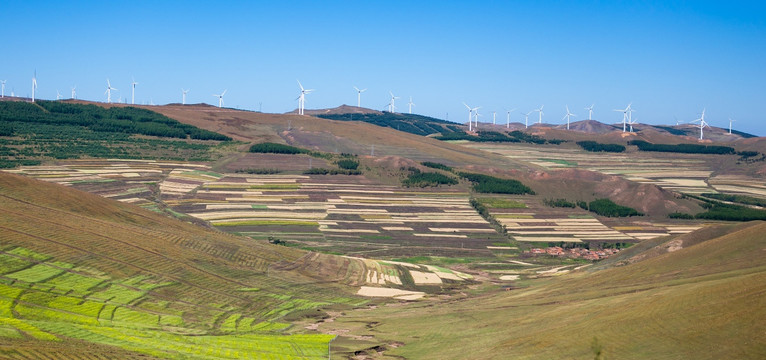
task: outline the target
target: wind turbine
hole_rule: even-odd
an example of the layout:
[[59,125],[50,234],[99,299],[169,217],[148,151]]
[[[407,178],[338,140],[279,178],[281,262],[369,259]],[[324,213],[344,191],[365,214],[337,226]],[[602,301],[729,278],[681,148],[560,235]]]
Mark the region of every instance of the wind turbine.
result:
[[315,90],[311,89],[304,89],[304,88],[300,82],[300,81],[296,80],[298,83],[301,90],[299,97],[297,98],[298,102],[299,110],[298,108],[299,114],[299,115],[303,115],[304,114],[305,102],[305,95]]
[[628,121],[628,112],[631,111],[631,104],[627,104],[629,105],[624,109],[614,109],[614,111],[621,112],[623,113],[623,121],[622,119],[623,127],[623,132],[626,132],[626,125]]
[[394,113],[396,108],[395,107],[395,100],[400,98],[401,97],[396,97],[390,90],[391,100],[389,104],[389,112]]
[[509,128],[510,126],[510,113],[516,110],[516,108],[515,108],[511,110],[507,110],[507,123],[506,127]]
[[35,92],[37,88],[36,71],[36,69],[32,80],[32,102],[36,101],[35,100]]
[[367,90],[366,88],[361,90],[355,86],[354,87],[358,94],[358,98],[357,107],[361,107],[361,93]]
[[223,98],[223,97],[227,91],[227,89],[225,89],[220,95],[214,94],[211,96],[218,97],[219,101],[218,107],[221,108],[224,103]]
[[728,119],[729,121],[729,134],[732,134],[732,122],[733,122],[737,121],[730,118]]
[[56,93],[57,91],[57,96],[56,100],[60,100],[62,97],[62,96],[57,88]]
[[185,105],[186,99],[186,94],[190,91],[188,90],[184,90],[182,87],[182,105]]
[[132,84],[131,82],[132,88],[132,95],[131,104],[135,104],[135,88],[138,83],[137,83],[133,77],[132,78]]
[[409,107],[409,114],[412,114],[412,106],[416,106],[412,101],[412,96],[411,98],[410,96],[408,105]]
[[539,113],[539,119],[538,124],[541,124],[542,122],[542,118],[544,113],[542,109],[543,109],[544,105],[541,105],[540,108],[535,110],[536,111]]
[[567,130],[571,129],[570,128],[570,117],[572,116],[576,116],[576,114],[572,114],[568,108],[568,105],[566,105],[566,114],[562,119],[562,121],[565,117],[567,121]]
[[111,103],[111,91],[114,90],[118,90],[118,89],[111,87],[111,85],[109,80],[107,77],[107,82],[108,86],[106,92],[105,90],[105,94],[107,94],[107,103]]
[[4,93],[5,85],[7,80],[4,80],[0,81],[0,83],[2,87],[2,92],[0,93],[0,97],[3,98],[4,98]]
[[481,107],[472,108],[464,102],[463,103],[469,111],[468,117],[469,131],[473,131],[472,120],[473,122],[472,116],[473,112],[478,110]]
[[525,128],[528,128],[528,118],[531,113],[535,111],[533,110],[531,111],[530,111],[524,114],[525,118]]
[[584,108],[589,111],[589,113],[588,120],[592,120],[592,118],[593,108],[595,104],[592,104],[590,107]]
[[71,99],[76,99],[76,84],[75,86],[71,88]]
[[496,111],[494,111],[492,112],[493,116],[493,125],[496,125]]
[[484,116],[478,113],[478,106],[475,110],[474,114],[475,124],[474,129],[478,130],[478,120],[479,116]]
[[631,119],[630,118],[628,122],[629,126],[629,132],[632,133],[633,133],[633,124],[634,124],[638,123],[637,119],[635,120]]
[[700,138],[698,139],[702,140],[703,138],[703,128],[706,127],[710,127],[707,122],[706,123],[704,119],[705,115],[705,110],[704,107],[700,118],[697,119],[692,121],[693,122],[698,122],[699,120]]

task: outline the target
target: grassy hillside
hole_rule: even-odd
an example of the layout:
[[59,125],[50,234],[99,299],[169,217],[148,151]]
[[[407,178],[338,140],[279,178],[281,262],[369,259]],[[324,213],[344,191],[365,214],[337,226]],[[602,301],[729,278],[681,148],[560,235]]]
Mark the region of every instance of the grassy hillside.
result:
[[422,359],[519,359],[562,358],[592,359],[597,348],[606,359],[680,359],[763,358],[766,354],[766,301],[763,296],[766,291],[766,265],[763,261],[763,251],[766,247],[766,223],[757,222],[727,230],[728,234],[698,243],[690,236],[685,240],[671,244],[674,250],[624,266],[518,283],[519,289],[500,292],[438,307],[419,305],[354,313],[334,323],[334,327],[350,329],[360,335],[370,334],[379,342],[369,342],[366,346],[384,346],[386,355]]
[[48,159],[65,159],[86,157],[109,158],[150,158],[184,160],[207,160],[211,158],[210,150],[220,142],[232,140],[226,136],[185,124],[148,110],[131,107],[116,107],[106,108],[98,106],[54,101],[38,101],[34,103],[5,101],[0,103],[0,167],[36,164]]
[[[0,275],[0,352],[5,356],[31,358],[80,355],[79,349],[69,344],[87,344],[88,354],[96,358],[112,358],[140,354],[162,357],[229,358],[290,358],[303,359],[326,358],[331,335],[294,333],[290,319],[324,314],[317,309],[328,306],[345,307],[366,301],[352,295],[355,290],[338,281],[327,281],[328,276],[290,270],[290,263],[308,263],[303,251],[244,239],[204,229],[144,210],[64,187],[0,172]],[[332,273],[340,270],[333,257],[327,257],[328,264],[312,264]],[[353,275],[356,270],[343,268],[341,273]]]

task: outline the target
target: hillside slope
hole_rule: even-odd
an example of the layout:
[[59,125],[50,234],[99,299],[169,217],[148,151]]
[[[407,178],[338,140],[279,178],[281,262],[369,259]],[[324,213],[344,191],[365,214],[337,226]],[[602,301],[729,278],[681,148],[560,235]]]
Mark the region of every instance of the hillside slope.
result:
[[[327,305],[344,306],[365,301],[353,295],[356,289],[343,284],[283,269],[296,261],[306,262],[307,253],[299,250],[252,241],[204,229],[138,208],[61,186],[0,172],[0,332],[0,351],[23,358],[41,358],[79,350],[60,345],[82,342],[97,344],[90,348],[93,356],[122,357],[134,352],[159,357],[263,357],[326,358],[330,335],[314,334],[291,335],[289,318],[295,313],[322,314],[316,310]],[[315,265],[332,271],[340,269],[329,262]]]
[[726,358],[753,359],[766,357],[766,299],[766,264],[762,261],[766,248],[766,223],[756,222],[726,230],[727,234],[697,244],[691,234],[671,251],[627,265],[594,272],[580,272],[554,278],[535,280],[523,285],[528,287],[438,307],[418,306],[353,313],[333,325],[365,333],[358,323],[374,328],[366,333],[393,345],[384,353],[416,359],[485,359],[594,358],[594,348],[607,358],[632,359],[715,359]]

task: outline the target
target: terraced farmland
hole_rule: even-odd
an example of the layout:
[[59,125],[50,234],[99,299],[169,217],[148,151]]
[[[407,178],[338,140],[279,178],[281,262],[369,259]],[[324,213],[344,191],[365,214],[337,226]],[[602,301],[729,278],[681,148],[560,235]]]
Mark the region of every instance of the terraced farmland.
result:
[[580,209],[550,208],[537,203],[519,198],[516,202],[527,202],[527,208],[489,208],[490,213],[508,232],[515,240],[524,242],[567,243],[594,242],[602,243],[633,242],[674,234],[686,233],[699,229],[701,225],[662,223],[653,223],[645,220],[625,219],[600,219],[588,212]]

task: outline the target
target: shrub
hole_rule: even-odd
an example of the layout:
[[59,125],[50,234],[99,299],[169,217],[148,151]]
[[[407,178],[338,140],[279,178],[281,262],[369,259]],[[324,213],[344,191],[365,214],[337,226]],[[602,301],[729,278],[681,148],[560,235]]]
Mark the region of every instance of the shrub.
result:
[[417,171],[410,174],[406,179],[402,181],[402,185],[409,187],[433,187],[441,185],[454,185],[458,183],[456,179],[437,172],[421,172]]
[[591,201],[588,205],[589,210],[597,214],[602,216],[613,217],[622,217],[639,216],[643,216],[643,214],[632,208],[619,205],[615,203],[609,199],[596,199],[598,200]]
[[427,161],[421,163],[422,165],[431,168],[433,168],[447,171],[451,171],[454,169],[451,167],[440,163]]
[[256,153],[266,153],[289,154],[300,154],[309,153],[309,151],[305,149],[298,148],[293,146],[282,144],[267,142],[263,143],[255,144],[250,147],[249,152]]
[[349,159],[342,159],[337,162],[337,164],[340,168],[350,170],[355,170],[359,167],[359,162],[355,160]]
[[556,207],[575,208],[576,204],[565,199],[543,199],[543,204],[550,207]]
[[672,219],[693,219],[695,218],[693,215],[685,213],[676,212],[668,214],[668,217]]

